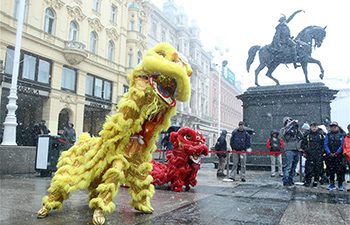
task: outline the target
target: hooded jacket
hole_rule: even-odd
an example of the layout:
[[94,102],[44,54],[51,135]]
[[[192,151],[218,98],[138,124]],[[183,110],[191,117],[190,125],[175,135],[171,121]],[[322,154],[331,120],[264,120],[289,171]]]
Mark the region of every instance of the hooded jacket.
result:
[[346,161],[350,162],[350,133],[348,133],[344,139],[343,148],[343,154],[346,155]]
[[[221,134],[221,135],[218,139],[215,147],[215,151],[225,151],[225,152],[227,151],[227,147],[226,136],[224,134]],[[226,157],[227,153],[221,153],[217,153],[217,156],[220,157]]]

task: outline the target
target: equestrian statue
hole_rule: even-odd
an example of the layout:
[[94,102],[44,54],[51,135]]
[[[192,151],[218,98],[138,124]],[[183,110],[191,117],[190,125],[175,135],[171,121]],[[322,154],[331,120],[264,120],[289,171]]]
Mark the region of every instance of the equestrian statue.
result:
[[325,26],[324,28],[317,26],[308,26],[301,31],[296,38],[292,37],[289,27],[287,25],[294,17],[297,13],[304,12],[303,10],[298,10],[291,15],[287,20],[285,14],[279,19],[279,23],[276,27],[276,31],[272,43],[262,47],[257,45],[253,46],[249,49],[247,62],[246,63],[248,73],[253,62],[256,54],[259,50],[259,57],[260,63],[255,72],[255,83],[258,87],[258,75],[263,68],[267,67],[268,69],[266,75],[279,85],[279,81],[271,75],[279,64],[288,64],[293,63],[295,69],[301,65],[305,76],[306,83],[309,83],[307,67],[308,63],[315,63],[319,66],[321,71],[320,78],[323,79],[324,75],[324,71],[320,61],[311,57],[313,41],[314,43],[314,48],[321,47],[323,41],[326,35]]

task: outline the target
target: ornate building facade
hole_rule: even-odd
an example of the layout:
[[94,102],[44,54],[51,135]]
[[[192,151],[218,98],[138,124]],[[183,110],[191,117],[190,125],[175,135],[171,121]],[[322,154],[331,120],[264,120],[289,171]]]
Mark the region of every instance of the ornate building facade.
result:
[[163,4],[163,10],[161,10],[155,6],[153,6],[154,10],[149,17],[148,32],[148,46],[149,48],[160,42],[167,42],[176,47],[178,51],[182,53],[188,60],[193,70],[193,74],[191,77],[191,87],[192,89],[190,101],[185,103],[179,103],[177,107],[177,115],[172,120],[172,125],[177,126],[188,126],[192,128],[201,129],[206,137],[210,137],[210,132],[214,131],[211,125],[213,120],[209,113],[209,84],[210,64],[212,59],[211,55],[203,50],[203,46],[200,39],[200,29],[195,21],[191,21],[189,26],[188,16],[182,7],[177,7],[173,0],[169,0]]
[[[213,91],[217,84],[215,69],[211,68],[212,55],[204,51],[200,38],[200,29],[195,20],[190,23],[187,15],[182,7],[177,7],[174,0],[168,0],[160,11],[151,1],[135,0],[26,0],[18,81],[17,120],[17,144],[23,144],[23,139],[28,139],[28,134],[35,123],[44,119],[52,134],[60,134],[69,121],[74,123],[77,135],[87,131],[92,135],[98,135],[107,115],[115,112],[117,103],[124,93],[128,91],[129,82],[127,76],[131,69],[141,61],[147,49],[154,47],[158,42],[168,42],[185,55],[194,70],[191,79],[192,94],[190,102],[178,103],[177,114],[172,120],[172,125],[201,129],[211,145],[217,130],[217,118],[215,102],[216,95]],[[19,0],[13,1],[1,1],[0,18],[1,37],[0,50],[0,61],[2,61],[1,82],[0,123],[4,122],[6,115],[6,109],[11,81],[15,45]],[[223,128],[230,130],[238,121],[241,116],[241,104],[230,105],[235,101],[236,88],[223,82],[222,111],[221,123]]]
[[[115,112],[117,100],[128,90],[129,82],[126,75],[141,59],[147,49],[147,29],[149,15],[153,9],[148,1],[108,0],[26,0],[18,81],[17,120],[17,143],[22,144],[31,137],[30,132],[34,124],[44,119],[52,134],[60,134],[69,121],[74,123],[77,135],[83,132],[87,132],[96,136],[101,129],[107,115]],[[19,3],[19,0],[12,1],[1,1],[0,20],[1,37],[0,54],[3,69],[1,73],[1,107],[0,124],[5,120],[6,112],[7,98],[11,84]],[[25,143],[29,145],[36,143]]]

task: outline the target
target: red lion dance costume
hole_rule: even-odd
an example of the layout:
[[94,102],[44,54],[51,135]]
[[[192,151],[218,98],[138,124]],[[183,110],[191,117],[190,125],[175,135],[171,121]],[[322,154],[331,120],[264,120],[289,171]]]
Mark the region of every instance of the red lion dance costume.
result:
[[164,165],[152,159],[153,169],[150,173],[154,180],[151,184],[163,185],[171,181],[171,189],[177,192],[183,191],[183,186],[185,186],[188,191],[190,188],[190,184],[193,188],[197,183],[196,176],[198,171],[200,168],[201,159],[201,155],[208,155],[208,148],[205,144],[205,139],[201,132],[193,130],[187,127],[183,127],[177,132],[172,132],[170,135],[170,140],[173,144],[173,150],[169,151],[167,155],[168,162]]

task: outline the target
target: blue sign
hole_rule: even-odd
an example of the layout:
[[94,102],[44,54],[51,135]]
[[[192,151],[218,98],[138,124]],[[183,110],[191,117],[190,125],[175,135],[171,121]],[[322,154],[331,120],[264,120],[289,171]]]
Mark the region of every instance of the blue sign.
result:
[[233,84],[235,84],[235,74],[227,67],[225,67],[224,70],[223,77],[229,82]]

